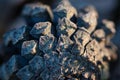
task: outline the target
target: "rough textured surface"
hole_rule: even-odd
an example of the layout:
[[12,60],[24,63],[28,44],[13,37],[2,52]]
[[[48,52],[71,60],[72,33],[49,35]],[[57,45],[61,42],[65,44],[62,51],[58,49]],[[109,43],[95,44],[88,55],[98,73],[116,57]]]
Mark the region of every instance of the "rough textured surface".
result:
[[79,11],[77,23],[78,27],[86,27],[84,28],[88,29],[89,32],[92,33],[90,32],[94,31],[95,27],[96,29],[97,22],[98,14],[94,8],[95,7],[90,6],[85,7],[84,9],[82,9]]
[[16,74],[19,79],[22,80],[30,80],[32,78],[33,74],[31,71],[30,73],[29,66],[24,66],[23,68],[19,70]]
[[65,35],[69,37],[74,33],[77,28],[76,24],[75,24],[68,19],[66,18],[62,18],[59,22],[56,28],[57,29],[57,33],[59,37],[61,34]]
[[64,35],[61,35],[58,39],[58,44],[57,42],[56,50],[60,51],[58,52],[63,52],[71,48],[68,47],[71,47],[73,43],[73,41],[68,37]]
[[11,41],[13,45],[14,44],[15,44],[19,41],[23,39],[26,31],[26,26],[23,26],[17,29],[12,30],[8,32],[4,35],[4,41],[5,45],[8,45]]
[[49,6],[45,5],[44,5],[41,3],[33,3],[25,5],[23,11],[22,10],[22,15],[26,17],[25,18],[29,25],[33,25],[38,22],[41,22],[48,21],[52,20],[53,17],[52,12]]
[[0,68],[0,75],[1,73],[0,78],[3,80],[7,80],[11,78],[11,77],[15,75],[14,73],[16,73],[19,69],[23,67],[27,64],[27,60],[24,58],[18,55],[13,55],[9,60],[7,63],[3,64]]
[[56,40],[55,37],[52,35],[47,35],[45,36],[41,36],[39,40],[39,49],[45,53],[48,52],[52,51],[55,46],[56,42],[55,44]]
[[38,38],[41,36],[39,35],[47,35],[51,34],[51,23],[49,22],[38,22],[40,23],[36,23],[30,32],[30,33],[33,37]]
[[[0,79],[5,80],[59,80],[94,80],[107,79],[109,76],[109,61],[112,60],[112,56],[116,54],[115,53],[116,49],[114,49],[113,45],[110,41],[110,40],[114,34],[115,32],[114,25],[115,24],[110,21],[104,20],[97,24],[97,21],[98,15],[96,11],[93,7],[86,7],[83,9],[78,11],[79,13],[78,17],[74,17],[78,15],[77,14],[76,10],[67,0],[63,0],[63,1],[59,3],[57,7],[53,10],[54,17],[53,21],[49,20],[51,12],[48,11],[48,6],[38,3],[28,4],[23,10],[23,14],[25,18],[29,18],[30,19],[26,19],[28,23],[29,26],[23,27],[16,29],[13,30],[5,34],[4,38],[4,46],[9,47],[6,49],[12,49],[12,47],[21,47],[13,49],[13,52],[17,51],[16,55],[22,57],[22,58],[15,57],[11,57],[9,61],[0,66],[0,73],[3,75],[0,75]],[[21,61],[22,59],[25,64],[24,65],[20,63],[18,67],[17,65],[19,62],[16,61]],[[96,34],[100,32],[100,35]],[[109,34],[112,35],[112,36],[109,36]]]
[[42,72],[44,68],[44,62],[43,58],[39,56],[35,56],[32,60],[29,61],[30,69],[31,71],[35,73]]
[[89,31],[83,27],[79,28],[78,29],[73,36],[74,40],[79,42],[82,46],[85,46],[90,40],[91,39]]
[[36,54],[37,52],[37,42],[36,42],[33,40],[29,41],[24,41],[22,45],[21,52],[21,56],[23,56],[27,58],[29,58]]
[[54,23],[58,23],[59,20],[65,17],[68,19],[69,19],[73,18],[77,16],[77,12],[75,8],[70,4],[68,0],[62,0],[58,5],[53,11],[54,17]]

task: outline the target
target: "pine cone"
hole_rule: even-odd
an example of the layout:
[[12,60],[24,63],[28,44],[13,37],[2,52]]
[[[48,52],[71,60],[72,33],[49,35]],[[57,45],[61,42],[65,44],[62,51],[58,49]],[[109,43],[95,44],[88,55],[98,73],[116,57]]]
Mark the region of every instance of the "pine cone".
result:
[[110,41],[115,32],[115,28],[113,22],[107,20],[103,20],[98,23],[98,14],[96,10],[92,6],[88,6],[78,11],[68,2],[70,1],[65,0],[61,1],[55,9],[51,10],[50,7],[41,3],[33,3],[27,4],[24,8],[22,12],[22,14],[25,19],[27,23],[27,25],[23,25],[22,27],[14,29],[8,32],[4,35],[4,45],[6,48],[6,53],[11,53],[12,55],[9,60],[0,66],[0,79],[3,80],[94,80],[107,79],[109,76],[109,68],[108,64],[111,59],[111,55],[115,54],[115,50],[110,49],[113,45]]

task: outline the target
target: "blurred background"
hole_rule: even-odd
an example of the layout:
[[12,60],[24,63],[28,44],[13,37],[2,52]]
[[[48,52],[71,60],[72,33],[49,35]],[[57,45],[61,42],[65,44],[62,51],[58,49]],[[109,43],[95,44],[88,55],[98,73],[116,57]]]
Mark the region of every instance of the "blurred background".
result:
[[[61,0],[48,0],[50,1],[46,0],[0,0],[0,41],[1,39],[3,34],[9,27],[13,27],[18,24],[14,24],[13,26],[13,22],[17,21],[22,23],[18,23],[20,24],[25,22],[21,20],[23,19],[20,16],[21,11],[23,7],[26,3],[29,3],[35,1],[40,1],[51,6],[51,8],[55,8],[53,7],[57,5],[56,4]],[[79,9],[87,5],[91,5],[95,6],[95,7],[97,10],[99,14],[100,18],[105,18],[111,20],[113,20],[116,24],[119,19],[120,15],[120,0],[70,0],[71,4],[78,9]]]
[[[114,69],[111,70],[111,75],[113,75],[110,80],[119,80],[120,78],[120,0],[70,0],[71,4],[79,10],[81,8],[86,6],[91,5],[95,7],[99,14],[99,18],[102,19],[106,19],[111,20],[115,22],[116,28],[117,31],[115,36],[112,41],[113,41],[113,42],[118,48],[118,59],[117,61],[112,63],[113,66],[114,64]],[[21,17],[21,11],[23,8],[25,4],[37,1],[39,1],[45,4],[47,4],[51,6],[51,8],[53,8],[57,5],[59,1],[62,1],[60,0],[0,0],[0,45],[2,42],[2,37],[5,32],[12,28],[16,27],[16,26],[18,27],[23,24],[26,24],[25,20]],[[0,52],[2,52],[1,50]]]

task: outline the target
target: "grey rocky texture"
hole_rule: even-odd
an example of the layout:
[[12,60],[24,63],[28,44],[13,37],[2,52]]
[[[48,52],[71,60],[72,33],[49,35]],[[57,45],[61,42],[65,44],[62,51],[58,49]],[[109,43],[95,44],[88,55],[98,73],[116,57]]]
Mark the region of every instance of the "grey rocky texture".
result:
[[56,38],[52,35],[47,35],[45,36],[41,36],[39,40],[39,49],[44,52],[44,53],[49,52],[53,50],[56,44]]
[[37,53],[37,42],[33,41],[35,40],[32,40],[28,41],[24,41],[22,45],[21,52],[21,56],[24,56],[26,58],[30,58]]
[[[115,55],[115,50],[113,44],[109,40],[113,37],[108,35],[113,33],[113,36],[115,32],[113,23],[108,21],[104,21],[99,24],[97,24],[97,19],[98,14],[97,13],[93,7],[87,7],[82,10],[82,12],[80,9],[78,17],[73,17],[77,20],[78,19],[77,23],[75,23],[72,19],[73,16],[76,15],[76,10],[70,4],[67,0],[60,2],[57,7],[53,11],[54,15],[54,19],[52,23],[52,21],[45,21],[51,18],[47,17],[49,16],[43,17],[45,16],[42,17],[43,14],[47,12],[46,7],[42,6],[42,8],[40,3],[35,3],[28,5],[27,4],[28,8],[25,7],[25,11],[24,14],[29,15],[32,19],[34,13],[34,16],[41,19],[47,19],[44,21],[37,22],[32,21],[32,23],[27,23],[29,24],[27,25],[32,24],[31,26],[26,26],[25,30],[21,31],[22,30],[21,28],[13,30],[6,34],[5,37],[6,38],[4,42],[6,44],[5,46],[10,48],[11,50],[10,44],[12,40],[12,47],[17,47],[19,46],[17,55],[24,58],[25,56],[25,60],[27,60],[25,65],[20,68],[14,68],[14,64],[16,64],[16,62],[11,62],[11,58],[10,60],[10,64],[9,61],[0,66],[0,73],[3,73],[3,76],[0,76],[0,79],[5,80],[13,79],[28,80],[94,80],[107,79],[109,76],[109,61],[112,60],[112,56]],[[10,68],[9,70],[5,69],[4,65],[12,66],[13,69]],[[4,74],[7,74],[10,69],[12,73],[8,74],[10,75],[8,76]],[[14,38],[13,36],[13,32],[15,35],[16,30],[17,34]],[[97,32],[101,32],[101,35],[98,35]],[[37,15],[41,13],[41,18]],[[31,5],[34,5],[33,9]],[[110,33],[107,32],[109,29]],[[22,60],[16,57],[16,59],[17,59]],[[31,7],[32,8],[32,14],[31,11]],[[53,28],[54,34],[52,31]],[[37,5],[37,9],[35,8]],[[15,52],[14,48],[13,51]],[[9,76],[12,75],[12,77]],[[82,20],[83,22],[80,21]]]
[[56,45],[56,50],[60,52],[63,52],[69,49],[70,49],[71,45],[72,47],[73,42],[68,36],[62,35],[61,35],[58,40],[57,47]]
[[75,24],[68,19],[66,18],[62,18],[59,22],[57,26],[56,27],[58,36],[62,35],[61,34],[65,35],[69,37],[74,33],[77,28],[76,24]]
[[77,28],[79,29],[75,32],[73,37],[75,41],[79,41],[77,42],[81,43],[82,46],[85,46],[90,40],[91,39],[89,31],[83,27],[79,28]]
[[69,19],[73,18],[77,16],[77,11],[69,2],[69,0],[62,0],[53,11],[54,17],[54,23],[58,23],[59,20],[65,17],[68,19]]
[[30,33],[33,37],[38,38],[41,36],[39,35],[46,35],[51,34],[51,23],[49,22],[38,22],[40,23],[36,23],[30,32]]
[[77,23],[78,27],[86,27],[84,28],[88,29],[88,30],[91,34],[93,30],[94,31],[96,27],[97,24],[98,14],[94,8],[95,7],[89,6],[88,6],[84,8],[79,11]]
[[35,56],[32,60],[29,61],[30,70],[35,73],[42,72],[44,68],[44,59],[43,58],[39,56]]
[[8,32],[4,35],[4,41],[5,45],[7,45],[11,42],[13,43],[11,44],[15,44],[14,45],[25,37],[26,33],[25,34],[26,30],[26,26],[23,26],[17,29],[12,30]]
[[97,55],[101,54],[100,53],[100,51],[99,53],[100,49],[99,45],[97,41],[93,39],[93,40],[90,41],[86,46],[85,53],[82,55],[87,58],[91,61],[96,64],[97,62],[97,58],[99,60],[99,58],[97,57],[101,57]]
[[23,10],[22,13],[22,14],[25,18],[29,25],[33,25],[38,22],[40,22],[49,21],[53,19],[53,15],[51,10],[49,6],[45,5],[44,5],[41,3],[32,3],[25,5]]
[[[11,78],[11,77],[15,75],[15,74],[19,69],[23,67],[27,64],[27,60],[24,58],[18,55],[13,55],[6,64],[3,64],[0,69],[1,69],[0,72],[1,75],[0,76],[2,80],[7,80]],[[3,72],[4,72],[4,73],[3,74]]]
[[72,54],[77,55],[82,55],[83,54],[85,49],[83,45],[80,43],[79,42],[75,42],[71,48],[71,50]]
[[17,77],[21,80],[30,80],[32,78],[33,74],[31,71],[30,73],[29,66],[27,65],[25,66],[16,73]]

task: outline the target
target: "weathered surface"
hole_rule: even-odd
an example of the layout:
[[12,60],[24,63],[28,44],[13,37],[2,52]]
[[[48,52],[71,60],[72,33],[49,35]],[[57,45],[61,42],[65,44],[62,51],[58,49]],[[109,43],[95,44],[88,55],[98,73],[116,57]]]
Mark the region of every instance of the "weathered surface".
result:
[[[86,51],[83,55],[83,56],[87,58],[94,63],[96,63],[98,61],[96,60],[100,58],[95,58],[100,54],[99,50],[100,52],[100,48],[98,42],[95,40],[90,41],[86,46],[85,52]],[[100,56],[99,55],[99,57],[100,57]]]
[[[88,79],[89,78],[93,80],[100,79],[98,77],[99,73],[97,71],[99,70],[93,65],[91,65],[93,64],[88,62],[90,61],[84,60],[86,59],[80,56],[72,55],[71,53],[67,52],[62,52],[60,56],[60,62],[62,66],[61,69],[62,72],[65,76],[64,80],[65,79],[70,79],[71,80],[73,77],[78,79],[79,80],[80,79],[85,80],[83,79]],[[87,77],[86,74],[89,73],[89,74]],[[94,77],[92,77],[93,74]]]
[[83,9],[79,11],[77,23],[78,27],[86,27],[84,28],[89,29],[87,30],[91,33],[95,30],[97,23],[98,14],[94,8],[95,7],[89,6],[88,6]]
[[[39,3],[30,4],[25,7],[23,11],[23,14],[28,22],[28,26],[13,30],[8,33],[4,36],[5,40],[4,41],[5,46],[10,48],[8,49],[13,49],[13,53],[18,53],[21,58],[12,56],[9,61],[0,66],[0,79],[5,80],[18,80],[18,78],[21,80],[94,80],[107,79],[109,76],[109,61],[112,60],[116,50],[114,46],[110,41],[110,40],[114,34],[115,33],[114,24],[114,23],[104,20],[99,24],[97,24],[98,15],[94,8],[92,7],[87,7],[82,10],[79,11],[79,13],[78,18],[75,17],[77,13],[76,12],[75,8],[66,0],[62,0],[58,5],[53,11],[54,15],[54,19],[53,22],[49,20],[51,16],[47,6]],[[76,21],[78,19],[77,23],[73,20],[73,16]],[[9,44],[12,42],[12,45]],[[20,47],[21,48],[16,48],[16,47]],[[21,62],[23,63],[25,64],[21,64]],[[26,59],[21,59],[24,58]],[[20,63],[19,65],[17,64]]]
[[83,28],[79,28],[75,33],[73,36],[74,40],[79,42],[80,44],[81,42],[81,45],[85,46],[90,40],[91,39],[90,34],[88,31],[87,29],[86,31],[86,29],[82,27]]
[[36,54],[37,52],[37,42],[33,41],[35,40],[31,40],[29,41],[24,41],[22,45],[21,52],[21,56],[24,56],[25,58],[29,58]]
[[65,35],[69,37],[74,33],[77,27],[76,24],[75,24],[68,19],[66,18],[62,18],[59,22],[57,26],[56,27],[58,36],[62,35],[61,34]]
[[53,11],[54,17],[54,22],[57,23],[58,23],[59,20],[65,17],[68,19],[72,19],[70,18],[77,16],[77,12],[75,8],[70,4],[68,0],[62,0],[58,5]]
[[45,36],[41,36],[39,40],[39,49],[45,53],[51,51],[52,51],[55,46],[56,42],[56,38],[52,35],[47,35]]
[[27,66],[25,66],[16,73],[17,77],[21,80],[31,80],[31,79],[33,75],[33,74],[34,73],[30,72],[28,64]]
[[33,37],[38,38],[41,36],[39,35],[47,35],[51,34],[51,23],[49,22],[38,22],[40,23],[36,23],[30,32],[30,33]]
[[6,64],[5,64],[0,67],[0,71],[1,75],[0,78],[2,78],[2,80],[7,80],[12,76],[16,74],[13,74],[19,70],[19,69],[23,67],[27,64],[27,60],[22,57],[18,55],[13,55]]
[[64,35],[61,35],[58,40],[57,47],[56,45],[56,50],[60,51],[58,52],[63,52],[70,49],[70,48],[73,43],[73,41],[68,37]]
[[8,32],[4,35],[4,41],[5,45],[8,45],[11,41],[13,45],[14,43],[14,45],[18,42],[23,39],[26,31],[26,26],[23,26],[17,29],[14,29]]
[[44,70],[44,62],[43,58],[39,56],[35,56],[32,60],[29,61],[30,69],[31,71],[35,73],[39,73]]
[[25,5],[23,11],[22,10],[22,15],[25,16],[26,20],[27,21],[29,25],[34,25],[36,23],[41,22],[48,21],[52,20],[53,16],[52,12],[49,6],[41,4],[42,3],[33,3]]

